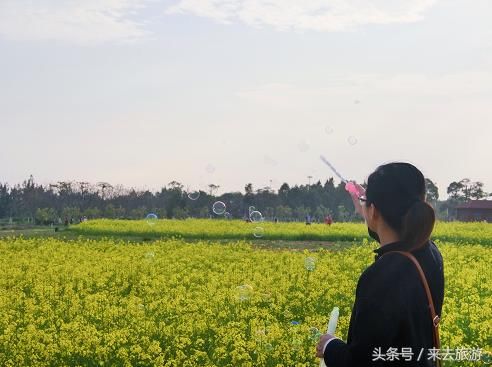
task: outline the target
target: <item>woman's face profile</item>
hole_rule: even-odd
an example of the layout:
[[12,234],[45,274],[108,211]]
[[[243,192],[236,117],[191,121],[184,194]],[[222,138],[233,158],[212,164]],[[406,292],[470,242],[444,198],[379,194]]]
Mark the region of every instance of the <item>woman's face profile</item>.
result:
[[369,204],[363,203],[362,206],[362,211],[366,224],[371,230],[375,230],[375,208],[373,203]]
[[368,232],[371,238],[372,238],[378,242],[379,242],[379,236],[377,233],[378,222],[379,214],[373,203],[366,205],[366,203],[365,202],[363,206],[362,204],[362,210],[365,221],[368,228]]

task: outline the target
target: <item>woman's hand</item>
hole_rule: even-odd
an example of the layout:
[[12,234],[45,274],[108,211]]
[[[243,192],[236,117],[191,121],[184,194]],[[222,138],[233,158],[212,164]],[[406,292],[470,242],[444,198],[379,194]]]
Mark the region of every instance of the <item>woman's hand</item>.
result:
[[316,356],[319,358],[323,358],[324,356],[324,349],[327,342],[332,339],[335,338],[334,336],[329,334],[326,334],[321,336],[316,348]]
[[355,211],[359,214],[364,218],[364,216],[363,209],[359,200],[359,197],[364,196],[365,196],[365,189],[360,185],[354,182],[353,183],[357,190],[357,194],[352,192],[349,192],[350,195],[352,199],[354,205]]

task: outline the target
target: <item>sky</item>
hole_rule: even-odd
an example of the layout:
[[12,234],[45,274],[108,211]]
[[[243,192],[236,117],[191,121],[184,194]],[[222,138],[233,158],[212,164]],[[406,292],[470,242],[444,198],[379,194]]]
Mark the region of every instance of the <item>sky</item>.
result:
[[492,3],[488,0],[183,0],[166,1],[152,0],[0,0],[0,182],[20,183],[32,174],[42,184],[63,180],[106,182],[144,189],[157,189],[176,179],[190,189],[202,189],[211,183],[221,186],[219,191],[242,191],[249,181],[255,189],[287,182],[292,185],[325,180],[334,174],[318,159],[322,153],[344,177],[362,182],[380,164],[402,160],[412,163],[437,184],[442,198],[449,183],[466,177],[485,184],[485,191],[492,191]]

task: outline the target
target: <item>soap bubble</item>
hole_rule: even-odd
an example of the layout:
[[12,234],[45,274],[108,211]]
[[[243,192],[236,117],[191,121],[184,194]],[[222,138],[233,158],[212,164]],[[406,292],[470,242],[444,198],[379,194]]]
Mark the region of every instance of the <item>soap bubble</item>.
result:
[[208,164],[205,169],[207,173],[212,174],[214,173],[216,169],[215,168],[212,164]]
[[292,343],[292,345],[293,349],[298,350],[302,348],[302,341],[298,338],[293,338]]
[[273,166],[275,166],[279,163],[276,160],[271,157],[267,155],[265,155],[264,158],[264,162],[268,165]]
[[218,201],[214,203],[212,207],[214,213],[218,215],[222,215],[225,213],[226,209],[226,205],[222,201]]
[[250,212],[250,220],[253,222],[258,222],[263,221],[263,217],[261,213],[261,212],[255,210],[255,211]]
[[145,255],[145,259],[149,260],[149,261],[154,259],[155,255],[155,253],[153,252],[147,252]]
[[312,257],[307,257],[304,263],[306,270],[311,272],[315,270],[316,264],[316,260]]
[[354,145],[358,143],[356,142],[358,142],[356,137],[352,136],[350,136],[347,140],[350,145]]
[[263,237],[264,233],[264,229],[261,227],[257,227],[255,228],[253,233],[254,237],[259,238]]
[[254,211],[256,210],[254,206],[249,206],[248,211],[248,215],[249,215]]
[[256,329],[256,336],[255,340],[256,340],[258,346],[258,350],[264,350],[265,348],[265,341],[267,333],[267,331],[263,328],[259,328],[261,329]]
[[272,345],[272,344],[265,342],[265,339],[268,338],[264,335],[258,334],[256,338],[256,340],[258,344],[258,351],[264,352],[265,353],[269,353],[273,351],[274,349]]
[[334,131],[332,127],[328,125],[325,128],[325,133],[329,135],[333,133]]
[[146,219],[147,224],[151,226],[155,225],[157,223],[158,217],[156,214],[152,213],[151,213],[147,215],[145,219]]
[[253,293],[253,287],[247,284],[246,284],[236,287],[236,299],[240,301],[241,302],[248,301],[251,297]]
[[298,145],[298,147],[299,151],[303,152],[307,152],[308,151],[310,147],[308,142],[304,140],[305,141],[301,141]]
[[309,333],[310,331],[310,335],[309,338],[312,342],[317,343],[319,340],[322,334],[317,328],[313,327],[311,327]]
[[200,195],[200,191],[192,191],[190,192],[189,192],[187,196],[188,196],[189,199],[194,201],[199,199]]
[[262,336],[266,335],[266,331],[263,327],[262,329],[257,329],[256,334]]

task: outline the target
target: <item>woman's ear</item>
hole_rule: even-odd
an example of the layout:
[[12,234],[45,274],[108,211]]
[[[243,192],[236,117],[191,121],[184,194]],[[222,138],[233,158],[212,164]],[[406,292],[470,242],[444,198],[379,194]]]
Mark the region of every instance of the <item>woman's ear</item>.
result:
[[374,205],[372,202],[367,208],[366,206],[366,216],[367,214],[366,221],[367,223],[374,227],[380,216],[380,214],[378,210]]
[[371,203],[367,208],[366,212],[368,216],[368,220],[373,221],[375,217],[375,211],[376,209],[373,203]]

